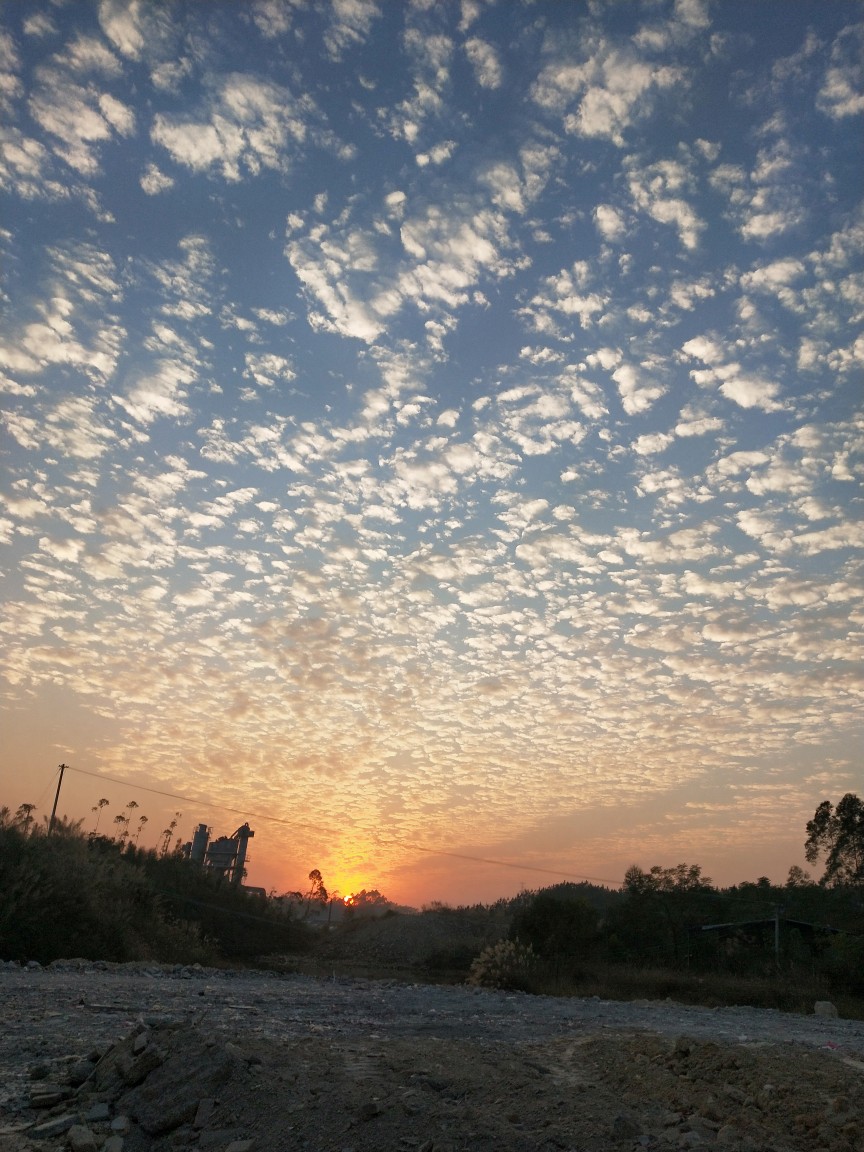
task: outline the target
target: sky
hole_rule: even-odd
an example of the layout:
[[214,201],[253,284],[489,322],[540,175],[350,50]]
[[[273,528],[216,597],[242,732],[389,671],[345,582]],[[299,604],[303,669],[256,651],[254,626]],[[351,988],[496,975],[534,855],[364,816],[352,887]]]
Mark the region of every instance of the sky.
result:
[[862,363],[864,359],[864,4],[850,0],[607,0],[251,0],[233,3],[41,0],[0,10],[0,309],[2,637],[0,803],[50,810],[60,762],[68,764],[59,811],[93,826],[96,800],[109,798],[103,828],[133,799],[149,820],[140,844],[153,846],[175,810],[184,839],[199,821],[226,835],[247,819],[253,828],[248,882],[281,891],[299,888],[313,866],[342,894],[373,886],[401,903],[484,901],[572,877],[619,885],[627,867],[696,863],[718,884],[787,876],[817,804],[862,788]]

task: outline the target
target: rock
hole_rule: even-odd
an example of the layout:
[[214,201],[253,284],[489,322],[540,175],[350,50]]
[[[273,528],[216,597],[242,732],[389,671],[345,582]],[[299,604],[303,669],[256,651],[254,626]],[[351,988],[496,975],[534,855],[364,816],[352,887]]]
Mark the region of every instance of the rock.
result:
[[37,1109],[50,1108],[67,1099],[71,1096],[72,1092],[70,1087],[41,1082],[39,1086],[31,1089],[29,1100],[31,1108]]
[[46,1139],[65,1134],[74,1125],[78,1122],[78,1116],[75,1112],[56,1117],[30,1129],[29,1135],[36,1139]]
[[832,1002],[826,1001],[816,1001],[814,1005],[814,1015],[826,1018],[837,1019],[839,1015],[837,1008]]
[[86,1114],[85,1119],[88,1123],[102,1123],[111,1120],[111,1110],[109,1105],[105,1102],[96,1102],[90,1108]]
[[[213,1096],[228,1079],[239,1063],[224,1049],[208,1049],[198,1034],[178,1032],[173,1037],[169,1056],[147,1076],[145,1081],[122,1096],[118,1102],[118,1107],[135,1119],[149,1136],[164,1135],[195,1119],[200,1100]],[[155,1049],[152,1045],[137,1059],[144,1060]]]
[[233,1140],[226,1148],[225,1152],[251,1152],[254,1147],[254,1140],[250,1139]]
[[78,1124],[73,1124],[68,1131],[68,1140],[71,1152],[97,1152],[97,1144],[93,1133],[88,1126]]
[[67,1079],[70,1085],[74,1087],[78,1087],[86,1082],[91,1075],[94,1069],[94,1063],[87,1060],[80,1060],[71,1065],[67,1074]]
[[110,1126],[111,1133],[117,1135],[123,1136],[129,1133],[131,1129],[131,1119],[127,1116],[122,1114],[115,1117]]
[[114,1135],[109,1137],[102,1146],[101,1152],[123,1152],[124,1144],[123,1136]]
[[127,1086],[134,1087],[142,1083],[150,1073],[160,1066],[163,1059],[161,1054],[155,1046],[148,1046],[137,1057],[125,1052],[118,1060],[117,1067],[122,1079]]
[[199,1100],[193,1123],[193,1128],[197,1130],[207,1126],[210,1122],[214,1113],[216,1104],[216,1100],[211,1097]]

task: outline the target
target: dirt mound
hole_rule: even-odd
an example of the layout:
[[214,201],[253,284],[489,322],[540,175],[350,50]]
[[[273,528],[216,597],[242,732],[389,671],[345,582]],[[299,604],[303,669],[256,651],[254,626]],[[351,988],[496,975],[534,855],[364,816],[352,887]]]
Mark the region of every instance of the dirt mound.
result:
[[[864,1066],[787,1045],[733,1046],[640,1034],[599,1035],[520,1046],[431,1036],[406,1039],[359,1033],[351,1038],[313,1035],[279,1041],[250,1034],[237,1043],[200,1025],[140,1026],[88,1068],[69,1064],[65,1084],[50,1087],[68,1094],[26,1133],[5,1136],[4,1152],[54,1147],[84,1152],[158,1152],[187,1147],[233,1152],[404,1150],[417,1152],[575,1150],[582,1152],[647,1149],[657,1152],[707,1147],[739,1152],[816,1150],[858,1152],[864,1147]],[[35,1104],[46,1098],[47,1082],[38,1080],[31,1091]]]

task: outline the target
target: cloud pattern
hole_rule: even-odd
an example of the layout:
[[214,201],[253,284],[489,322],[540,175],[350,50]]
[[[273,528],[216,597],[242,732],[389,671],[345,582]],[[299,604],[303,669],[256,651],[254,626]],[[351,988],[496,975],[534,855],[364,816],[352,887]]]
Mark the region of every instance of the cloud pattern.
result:
[[411,843],[587,874],[618,875],[631,859],[699,858],[730,879],[755,842],[793,843],[824,790],[854,787],[861,741],[863,229],[860,135],[864,103],[860,6],[772,2],[734,11],[695,0],[627,6],[538,4],[264,0],[237,7],[91,0],[71,6],[5,10],[0,35],[3,311],[0,366],[7,479],[0,500],[4,569],[4,710],[31,741],[30,772],[52,755],[39,732],[45,690],[83,707],[94,727],[61,755],[90,768],[293,818],[291,857],[426,899],[454,885],[452,861],[412,855]]

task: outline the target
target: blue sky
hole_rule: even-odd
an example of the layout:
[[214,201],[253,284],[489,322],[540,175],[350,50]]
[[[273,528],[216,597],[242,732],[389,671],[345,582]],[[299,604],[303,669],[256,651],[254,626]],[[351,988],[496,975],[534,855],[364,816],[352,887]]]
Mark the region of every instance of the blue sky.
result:
[[[4,713],[3,802],[33,802],[58,762],[114,778],[117,807],[146,787],[194,798],[183,811],[229,832],[230,809],[284,821],[260,826],[250,881],[290,889],[315,865],[345,892],[373,885],[404,899],[491,898],[550,871],[619,880],[629,863],[699,863],[720,882],[784,873],[801,860],[805,824],[819,802],[861,787],[862,470],[864,5],[848,2],[461,3],[273,0],[216,4],[103,1],[7,5],[0,16],[0,200]],[[70,814],[84,815],[109,786],[79,773],[68,795]],[[438,852],[502,860],[512,868],[460,861]]]

